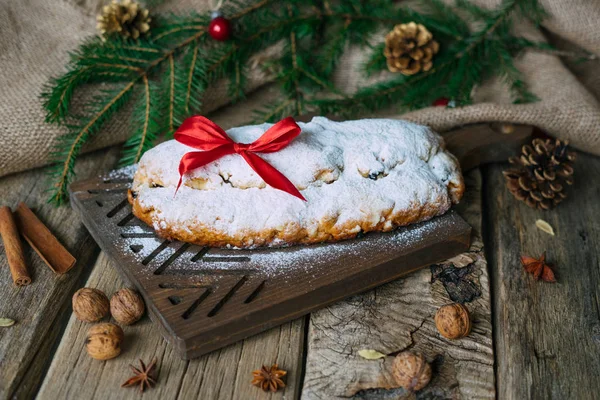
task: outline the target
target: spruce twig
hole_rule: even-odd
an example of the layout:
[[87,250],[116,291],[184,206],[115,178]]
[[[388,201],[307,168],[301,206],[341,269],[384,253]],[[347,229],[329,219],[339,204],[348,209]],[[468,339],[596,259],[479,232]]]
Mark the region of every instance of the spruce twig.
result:
[[171,54],[169,57],[169,109],[168,126],[168,130],[169,134],[173,133],[175,129],[174,126],[174,109],[175,93],[174,89],[175,83],[175,73],[174,58]]
[[118,104],[133,88],[136,80],[130,82],[104,105],[89,121],[75,134],[71,141],[64,159],[58,174],[50,173],[58,177],[54,187],[55,189],[50,201],[59,204],[65,200],[67,196],[67,186],[73,174],[74,162],[86,140],[96,132],[108,116],[116,111]]
[[[498,9],[479,13],[478,16],[484,18],[482,28],[459,40],[443,55],[438,56],[432,69],[407,78],[401,77],[360,89],[352,96],[340,99],[309,99],[308,104],[322,114],[356,115],[357,113],[372,112],[398,103],[401,108],[417,108],[431,105],[435,99],[442,97],[451,97],[458,101],[458,105],[471,104],[470,94],[474,86],[491,75],[496,74],[503,75],[509,82],[513,91],[517,96],[515,102],[526,102],[535,101],[536,97],[528,91],[519,71],[512,65],[512,60],[516,54],[509,53],[514,39],[507,34],[509,17],[515,12],[523,9],[518,0],[505,0]],[[364,68],[368,72],[373,74],[375,65],[383,66],[385,61],[380,58],[381,49],[380,45]],[[484,70],[493,71],[493,74],[484,74]],[[457,15],[447,18],[454,21]],[[478,8],[474,7],[471,12],[477,12]],[[450,68],[454,73],[448,74]],[[534,0],[524,0],[530,2]]]
[[[113,110],[123,96],[130,91],[139,80],[147,79],[149,72],[180,49],[200,37],[204,34],[204,30],[198,32],[151,62],[146,69],[135,69],[139,74],[132,79],[129,83],[96,114],[89,121],[75,136],[74,140],[61,163],[62,167],[62,172],[58,175],[53,194],[50,201],[56,204],[62,204],[68,198],[68,185],[74,173],[74,161],[81,149],[81,146],[96,132]],[[60,154],[60,147],[62,143],[58,142],[56,152]]]
[[[235,25],[233,38],[223,44],[207,39],[208,15],[191,14],[183,17],[174,15],[153,16],[154,25],[150,35],[137,41],[114,38],[86,40],[72,55],[66,73],[51,82],[43,94],[48,122],[66,125],[70,131],[57,141],[54,157],[57,163],[51,172],[55,183],[52,201],[59,203],[66,199],[68,184],[73,176],[75,160],[86,141],[99,132],[103,124],[133,97],[137,99],[133,108],[132,121],[135,130],[124,147],[121,163],[136,163],[161,135],[170,136],[183,119],[200,110],[205,89],[224,77],[228,82],[228,93],[233,102],[243,97],[246,78],[246,62],[252,55],[282,40],[287,43],[284,52],[271,62],[284,97],[254,114],[261,121],[274,121],[290,114],[297,115],[307,112],[344,115],[370,112],[395,105],[402,109],[425,107],[438,97],[452,97],[458,106],[470,104],[472,88],[493,76],[501,76],[510,87],[516,102],[535,102],[513,60],[524,49],[557,52],[552,46],[514,36],[510,31],[514,15],[539,23],[545,14],[536,0],[504,0],[496,9],[488,10],[476,6],[468,0],[457,0],[456,4],[466,11],[467,17],[439,0],[422,0],[419,11],[403,4],[397,5],[387,0],[306,0],[258,1],[234,0],[221,9]],[[351,95],[346,95],[332,85],[331,78],[345,49],[350,45],[368,46],[373,50],[372,56],[362,69],[368,75],[387,69],[382,45],[371,45],[371,36],[408,20],[427,26],[441,45],[441,51],[435,56],[433,69],[408,77],[395,75],[386,81],[363,87]],[[88,83],[99,83],[114,88],[85,103],[84,116],[75,116],[70,106],[76,91]],[[480,27],[471,33],[469,25]]]

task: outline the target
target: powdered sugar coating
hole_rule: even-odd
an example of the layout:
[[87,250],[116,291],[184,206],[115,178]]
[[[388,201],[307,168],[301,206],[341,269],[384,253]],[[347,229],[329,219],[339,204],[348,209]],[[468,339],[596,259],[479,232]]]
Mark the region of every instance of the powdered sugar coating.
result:
[[[154,228],[160,232],[174,227],[184,235],[205,231],[217,232],[222,236],[242,239],[231,244],[241,243],[245,247],[252,247],[260,232],[281,232],[266,243],[263,238],[259,244],[280,245],[287,244],[284,239],[300,235],[322,239],[323,226],[328,226],[330,236],[348,237],[361,231],[390,230],[401,224],[418,222],[446,212],[453,202],[457,202],[464,191],[464,185],[456,159],[445,150],[442,138],[426,127],[400,120],[376,119],[336,122],[316,116],[310,123],[299,123],[302,133],[289,145],[278,152],[260,155],[283,174],[301,191],[307,202],[265,185],[263,181],[238,154],[229,155],[187,174],[184,178],[184,183],[174,198],[175,188],[179,179],[178,164],[184,153],[197,150],[172,140],[161,144],[142,156],[133,186],[140,208],[152,211],[151,217]],[[269,128],[271,123],[230,129],[227,133],[236,142],[249,143],[255,140]]]

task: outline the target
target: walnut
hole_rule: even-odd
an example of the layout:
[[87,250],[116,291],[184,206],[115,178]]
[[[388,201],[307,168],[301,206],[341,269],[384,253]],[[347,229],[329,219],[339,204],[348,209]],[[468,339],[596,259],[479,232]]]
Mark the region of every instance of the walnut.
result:
[[394,359],[392,367],[392,373],[398,384],[409,391],[417,391],[425,387],[431,379],[432,373],[431,368],[424,356],[421,354],[416,354],[408,351],[398,354]]
[[100,290],[89,288],[81,288],[72,296],[72,305],[73,311],[77,319],[86,322],[95,322],[100,320],[108,314],[109,310],[109,302],[107,296]]
[[111,359],[117,357],[121,352],[121,345],[124,338],[123,330],[117,325],[110,323],[100,323],[93,326],[88,330],[86,342],[86,348],[89,355],[94,359],[103,360]]
[[437,328],[441,335],[449,339],[457,339],[465,337],[470,333],[471,327],[471,319],[467,308],[463,304],[455,303],[442,306],[437,312],[435,316],[435,323]]
[[143,316],[145,309],[144,301],[138,293],[132,289],[126,288],[118,291],[111,297],[110,306],[111,313],[114,319],[118,322],[125,325],[130,325],[139,320]]

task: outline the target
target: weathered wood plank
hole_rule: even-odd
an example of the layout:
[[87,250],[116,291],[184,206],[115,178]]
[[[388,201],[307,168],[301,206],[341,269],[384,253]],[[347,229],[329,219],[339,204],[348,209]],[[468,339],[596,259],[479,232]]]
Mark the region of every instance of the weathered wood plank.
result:
[[[242,399],[265,398],[262,390],[250,385],[252,371],[264,364],[278,362],[281,367],[288,370],[288,387],[270,398],[279,399],[292,399],[299,390],[299,382],[302,370],[302,358],[304,338],[304,319],[299,319],[191,361],[184,361],[161,336],[158,328],[145,316],[141,321],[131,326],[123,327],[125,332],[125,344],[123,353],[113,360],[101,361],[90,359],[84,348],[86,333],[91,324],[83,323],[71,317],[37,398],[127,399],[142,398],[136,390],[119,387],[130,375],[128,364],[136,364],[139,358],[147,362],[157,356],[159,377],[157,386],[143,394],[144,399]],[[85,286],[101,289],[109,296],[124,286],[114,267],[102,252]]]
[[[192,263],[202,249],[174,240],[167,245],[172,254],[166,254],[156,262],[149,260],[168,243],[159,239],[148,226],[144,232],[154,238],[151,245],[146,243],[142,254],[139,239],[125,239],[122,234],[129,232],[132,224],[141,223],[133,221],[125,226],[118,222],[133,216],[127,200],[127,183],[112,181],[109,175],[75,183],[71,187],[71,205],[79,211],[84,223],[100,246],[114,262],[119,272],[135,286],[146,301],[152,317],[162,329],[163,334],[185,359],[195,358],[263,331],[281,323],[288,322],[338,300],[370,289],[467,250],[472,228],[453,211],[432,220],[406,227],[387,233],[372,233],[359,240],[313,246],[310,255],[302,246],[265,250],[252,250],[212,249],[202,252],[202,263]],[[224,267],[222,262],[209,260],[218,257],[224,259],[244,258],[235,264],[235,268],[244,269],[243,275],[232,275],[231,267]],[[275,271],[266,271],[265,257],[275,258],[282,267]],[[246,301],[257,291],[261,293],[251,301]],[[200,304],[193,301],[208,294]],[[170,300],[176,296],[181,300],[175,304]],[[168,274],[168,270],[189,272]],[[132,179],[132,173],[119,178]],[[201,284],[203,289],[189,289]],[[165,289],[164,285],[180,286]],[[140,246],[136,252],[132,246]],[[221,309],[224,300],[228,304]],[[218,314],[210,314],[217,309]]]
[[[488,239],[494,298],[494,335],[497,358],[498,396],[504,399],[537,398],[541,399],[556,398],[588,399],[597,398],[600,391],[600,271],[600,225],[598,218],[600,210],[598,177],[600,173],[600,159],[580,153],[576,163],[575,185],[571,188],[568,199],[553,211],[544,212],[531,209],[514,199],[506,189],[501,171],[506,166],[493,166],[486,170],[486,187]],[[546,251],[549,262],[554,264],[558,283],[552,284],[537,282],[522,269],[518,256],[525,254],[536,257]],[[541,231],[535,225],[536,219],[543,219],[553,226],[557,236],[552,236]]]
[[[481,238],[481,174],[476,170],[467,175],[467,193],[458,211],[474,228],[474,237],[470,251],[438,266],[416,272],[407,277],[393,282],[311,314],[308,337],[308,350],[305,376],[302,394],[302,399],[365,398],[374,399],[411,397],[402,389],[398,389],[389,371],[394,354],[408,349],[424,353],[433,364],[434,377],[429,386],[422,390],[422,395],[439,398],[491,398],[495,396],[494,380],[490,297],[488,277]],[[464,301],[473,315],[473,331],[468,337],[457,341],[449,341],[440,336],[435,327],[433,317],[439,306],[454,301]],[[385,359],[371,361],[362,359],[357,353],[360,349],[374,349],[388,355]]]
[[[89,265],[97,253],[97,247],[79,220],[78,216],[68,206],[56,208],[46,203],[48,194],[44,192],[47,188],[47,179],[44,170],[35,170],[29,172],[13,175],[0,180],[0,204],[15,207],[21,201],[26,202],[78,260],[76,266],[65,275],[60,276],[51,271],[48,267],[24,241],[26,257],[33,281],[31,285],[19,288],[13,285],[3,248],[0,245],[0,285],[2,294],[0,298],[0,316],[14,318],[18,323],[12,327],[0,329],[0,398],[12,396],[24,398],[29,398],[38,388],[44,372],[48,365],[52,350],[60,336],[69,311],[71,296],[77,285],[77,281],[89,273]],[[117,151],[99,152],[85,157],[77,168],[78,176],[84,177],[94,175],[98,169],[107,168],[115,162]]]

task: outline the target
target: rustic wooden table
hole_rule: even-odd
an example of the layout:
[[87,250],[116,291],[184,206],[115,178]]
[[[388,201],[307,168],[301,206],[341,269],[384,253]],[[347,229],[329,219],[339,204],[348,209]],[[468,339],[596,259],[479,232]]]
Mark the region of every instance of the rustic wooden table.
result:
[[[192,361],[181,361],[148,317],[125,329],[126,342],[122,356],[106,362],[89,359],[83,346],[88,325],[75,320],[71,312],[71,295],[80,287],[87,286],[101,289],[110,294],[125,285],[70,207],[55,208],[45,203],[45,170],[35,170],[0,179],[0,204],[14,207],[24,200],[78,258],[77,266],[64,276],[57,276],[27,247],[27,257],[34,282],[28,287],[13,286],[5,255],[0,249],[0,316],[18,320],[11,328],[0,328],[0,398],[81,399],[119,399],[143,397],[134,390],[119,387],[130,376],[128,364],[159,358],[159,384],[142,396],[155,399],[251,399],[276,398],[331,399],[336,398],[379,399],[411,398],[401,389],[395,388],[389,373],[390,360],[399,352],[408,349],[424,352],[434,365],[434,380],[417,398],[560,398],[593,399],[600,391],[600,233],[598,214],[600,210],[600,159],[580,153],[576,166],[576,182],[567,201],[553,212],[535,211],[516,201],[504,187],[501,164],[471,171],[467,176],[468,193],[458,210],[475,229],[471,250],[456,259],[423,270]],[[472,335],[459,341],[447,341],[437,333],[432,317],[439,306],[452,300],[465,302],[475,318]],[[251,371],[274,361],[288,371],[288,388],[272,396],[250,385]],[[539,255],[545,250],[556,269],[558,284],[536,282],[520,268],[519,254]],[[118,157],[118,148],[86,155],[77,168],[80,179],[110,169]],[[356,356],[359,349],[374,349],[389,355],[382,360],[368,361]],[[539,217],[553,225],[557,236],[550,236],[534,227]]]

